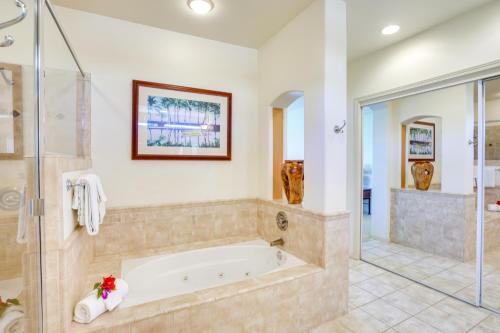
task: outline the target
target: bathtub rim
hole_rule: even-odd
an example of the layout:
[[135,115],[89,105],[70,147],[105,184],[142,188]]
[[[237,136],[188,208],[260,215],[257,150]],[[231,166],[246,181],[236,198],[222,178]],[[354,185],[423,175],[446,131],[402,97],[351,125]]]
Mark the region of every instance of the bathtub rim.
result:
[[240,294],[247,293],[285,283],[312,275],[324,272],[325,269],[314,264],[305,263],[304,265],[297,266],[270,273],[257,277],[220,286],[200,290],[192,293],[175,296],[128,307],[105,313],[89,324],[80,324],[73,321],[71,325],[71,332],[78,333],[94,332],[132,323],[152,318],[164,314],[171,313],[207,303],[214,302]]

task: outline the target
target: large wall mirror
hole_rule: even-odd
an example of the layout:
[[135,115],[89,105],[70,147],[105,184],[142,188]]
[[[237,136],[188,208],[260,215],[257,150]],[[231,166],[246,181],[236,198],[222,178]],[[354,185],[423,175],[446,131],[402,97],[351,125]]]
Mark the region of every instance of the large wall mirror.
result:
[[18,65],[4,63],[0,63],[0,159],[7,159],[12,160],[17,159],[23,159],[23,129],[22,108],[23,104],[22,97],[23,90],[22,85],[22,68]]
[[[474,127],[477,116],[477,85],[473,82],[369,105],[362,107],[363,131],[363,178],[362,259],[366,261],[471,303],[476,302],[476,202],[477,186],[474,153]],[[381,280],[380,288],[392,288]]]

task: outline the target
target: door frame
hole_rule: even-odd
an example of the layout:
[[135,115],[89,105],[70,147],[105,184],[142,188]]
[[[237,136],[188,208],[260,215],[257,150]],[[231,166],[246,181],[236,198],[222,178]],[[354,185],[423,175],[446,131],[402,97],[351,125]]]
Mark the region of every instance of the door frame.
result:
[[[482,126],[484,131],[484,100],[479,98],[484,92],[483,82],[500,77],[500,60],[466,69],[401,87],[353,99],[353,145],[355,153],[353,167],[355,171],[352,181],[354,192],[352,196],[352,223],[351,238],[353,242],[353,257],[361,260],[361,250],[363,235],[362,225],[363,221],[362,188],[363,167],[362,163],[363,157],[363,123],[362,110],[364,106],[415,95],[468,83],[478,82],[478,102],[481,100],[482,107],[478,104],[478,115],[483,114],[479,120],[483,120]],[[476,250],[476,276],[475,281],[476,297],[474,305],[484,307],[482,300],[483,256],[483,247],[484,209],[477,209],[476,222],[477,233]],[[482,160],[478,155],[478,188],[482,189],[483,179],[484,157]],[[478,152],[484,149],[484,135],[478,134]],[[484,193],[478,190],[478,205],[484,201]],[[478,127],[478,133],[482,130]]]

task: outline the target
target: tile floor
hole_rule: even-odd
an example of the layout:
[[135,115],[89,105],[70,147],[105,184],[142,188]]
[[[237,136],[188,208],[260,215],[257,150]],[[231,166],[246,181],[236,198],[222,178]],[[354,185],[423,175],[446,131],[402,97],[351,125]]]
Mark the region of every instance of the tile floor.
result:
[[[475,263],[471,262],[464,263],[448,258],[430,254],[420,250],[393,243],[370,239],[363,242],[363,259],[367,261],[417,281],[465,300],[473,302],[475,298]],[[484,304],[489,307],[500,311],[500,250],[486,252],[484,270],[485,274],[484,283]]]
[[355,260],[350,260],[349,314],[313,329],[308,333],[376,333],[380,332],[395,333],[460,333],[464,332],[481,333],[500,333],[500,316],[494,315],[488,311],[474,307],[369,264]]

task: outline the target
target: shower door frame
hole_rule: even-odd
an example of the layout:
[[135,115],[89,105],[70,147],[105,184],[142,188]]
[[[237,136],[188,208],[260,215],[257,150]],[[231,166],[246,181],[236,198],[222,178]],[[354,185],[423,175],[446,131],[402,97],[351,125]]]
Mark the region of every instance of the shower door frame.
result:
[[[356,203],[352,216],[353,216],[355,229],[353,233],[353,256],[358,259],[374,265],[373,263],[363,260],[362,256],[363,222],[363,202],[362,198],[363,188],[362,180],[363,176],[363,117],[362,113],[365,106],[438,90],[469,83],[477,83],[478,89],[478,134],[477,143],[472,140],[469,144],[478,144],[477,201],[476,222],[476,245],[475,302],[471,303],[440,290],[436,290],[449,296],[478,307],[481,307],[500,314],[497,310],[486,307],[483,303],[483,276],[484,254],[484,184],[483,180],[484,170],[485,127],[485,99],[484,92],[485,82],[500,78],[500,60],[494,62],[420,82],[410,85],[383,92],[354,99],[353,112],[353,127],[354,151],[359,151],[355,156],[353,169],[358,171],[354,174],[354,192],[352,196]],[[434,288],[392,271],[391,272],[432,289]],[[379,267],[385,270],[389,270],[383,267]]]
[[33,217],[33,221],[36,225],[35,228],[36,238],[38,242],[37,273],[37,332],[42,333],[46,331],[46,319],[44,294],[47,292],[44,288],[44,246],[43,239],[44,207],[44,195],[42,187],[43,164],[41,159],[43,150],[44,126],[43,119],[44,93],[44,60],[43,56],[44,46],[44,33],[43,26],[45,5],[53,20],[77,67],[79,72],[85,80],[86,74],[78,59],[77,55],[70,42],[54,10],[50,0],[34,0],[34,105],[34,174],[34,197],[29,199],[29,215]]

